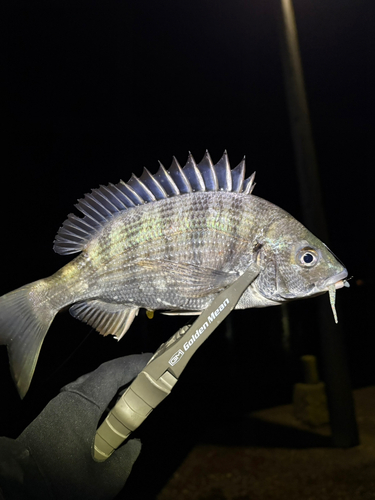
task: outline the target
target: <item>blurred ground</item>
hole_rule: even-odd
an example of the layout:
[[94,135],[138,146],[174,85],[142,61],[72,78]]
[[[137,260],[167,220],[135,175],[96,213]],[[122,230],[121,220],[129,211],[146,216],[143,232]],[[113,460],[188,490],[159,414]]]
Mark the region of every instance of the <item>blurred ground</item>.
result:
[[[292,405],[285,405],[252,413],[232,427],[231,421],[224,423],[221,432],[223,438],[219,445],[207,444],[203,443],[195,446],[158,496],[158,500],[329,500],[366,500],[375,499],[375,387],[354,390],[354,395],[361,442],[359,446],[348,449],[330,448],[330,431],[329,424],[313,429],[301,424],[294,418]],[[212,436],[217,435],[219,429],[211,428]],[[208,434],[207,443],[213,441]]]

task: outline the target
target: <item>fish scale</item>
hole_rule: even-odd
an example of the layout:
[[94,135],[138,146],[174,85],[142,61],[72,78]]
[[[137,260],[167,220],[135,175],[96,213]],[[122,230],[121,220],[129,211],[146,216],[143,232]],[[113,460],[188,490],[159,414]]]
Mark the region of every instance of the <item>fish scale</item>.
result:
[[[234,237],[236,223],[232,216],[236,212],[224,209],[228,199],[238,196],[234,193],[217,193],[224,201],[219,206],[210,193],[199,193],[199,196],[185,195],[190,200],[165,200],[165,208],[160,201],[160,206],[147,205],[143,207],[144,214],[138,215],[135,222],[126,222],[127,213],[122,215],[123,220],[117,220],[112,224],[118,228],[123,228],[121,236],[117,235],[116,230],[109,225],[106,231],[111,237],[103,236],[100,247],[96,245],[94,254],[91,258],[92,264],[96,269],[93,283],[89,283],[91,299],[99,292],[94,286],[99,277],[106,282],[105,300],[120,300],[125,301],[136,296],[137,303],[141,306],[156,309],[162,308],[163,296],[158,296],[158,301],[154,298],[151,303],[149,295],[143,300],[136,288],[141,287],[143,282],[148,286],[156,286],[163,275],[156,274],[154,269],[151,274],[143,267],[137,268],[137,261],[150,258],[152,252],[152,261],[165,260],[176,262],[190,262],[195,265],[204,265],[212,269],[221,269],[227,262],[232,262],[232,271],[237,271],[233,257],[236,253],[237,244],[241,245],[241,255],[243,255],[244,241],[246,245],[250,242],[239,238],[238,234]],[[183,306],[168,293],[164,300],[178,308]],[[216,206],[215,212],[216,217],[205,217],[209,206]],[[191,207],[187,210],[184,218],[180,218],[181,210],[186,204]],[[247,212],[242,202],[242,218],[246,219]],[[86,294],[80,298],[85,299],[90,297]],[[91,249],[89,245],[87,251],[89,255]],[[172,209],[171,204],[178,205]],[[134,225],[139,229],[134,231]],[[184,293],[189,293],[186,287]],[[129,285],[133,281],[134,286]]]
[[70,213],[55,237],[54,250],[62,255],[79,254],[76,258],[52,275],[0,297],[0,343],[7,344],[12,376],[22,398],[28,390],[43,340],[56,313],[67,306],[74,317],[88,324],[104,335],[112,335],[119,339],[126,333],[141,308],[167,311],[173,314],[201,311],[211,303],[220,291],[231,284],[255,261],[261,270],[258,276],[245,291],[235,308],[266,307],[299,298],[313,296],[330,290],[332,308],[334,312],[335,289],[344,285],[347,271],[324,244],[288,213],[271,203],[253,195],[254,173],[245,180],[245,161],[231,171],[227,153],[214,165],[207,151],[198,165],[190,153],[183,169],[174,157],[169,171],[161,165],[155,176],[145,169],[139,179],[133,174],[127,184],[123,181],[94,189],[75,205],[82,217]]

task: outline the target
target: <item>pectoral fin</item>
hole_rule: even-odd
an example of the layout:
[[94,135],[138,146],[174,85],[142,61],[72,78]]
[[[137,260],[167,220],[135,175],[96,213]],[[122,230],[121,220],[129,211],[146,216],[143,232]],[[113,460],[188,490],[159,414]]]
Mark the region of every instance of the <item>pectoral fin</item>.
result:
[[101,334],[105,336],[110,334],[120,340],[129,328],[135,317],[138,314],[139,308],[135,307],[127,307],[120,304],[112,304],[97,300],[93,300],[85,302],[80,302],[73,305],[69,310],[72,316],[88,324],[97,330]]
[[198,298],[217,293],[233,283],[240,275],[234,272],[232,273],[196,265],[177,262],[170,260],[145,260],[137,262],[137,265],[147,268],[153,277],[162,275],[169,286],[180,290],[186,297],[193,298]]

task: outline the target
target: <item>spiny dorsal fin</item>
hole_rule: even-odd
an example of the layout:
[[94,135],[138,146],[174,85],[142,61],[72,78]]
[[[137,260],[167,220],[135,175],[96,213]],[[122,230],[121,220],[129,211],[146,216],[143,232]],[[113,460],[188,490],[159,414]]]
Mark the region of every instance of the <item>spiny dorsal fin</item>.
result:
[[217,175],[219,187],[220,190],[228,191],[232,191],[232,178],[230,166],[228,156],[226,150],[222,157],[216,165],[214,166],[216,175]]
[[183,169],[186,176],[188,182],[189,182],[193,192],[196,191],[205,191],[205,185],[204,180],[201,174],[191,153],[189,152],[188,160]]
[[232,191],[235,192],[239,192],[243,191],[243,188],[245,176],[245,156],[242,161],[232,170],[231,169],[232,181]]
[[110,219],[127,209],[143,204],[153,202],[170,197],[194,192],[211,191],[224,191],[250,194],[255,186],[254,179],[255,173],[245,180],[245,159],[243,159],[237,167],[231,170],[226,150],[219,161],[214,165],[207,150],[200,163],[196,163],[190,152],[185,167],[181,167],[175,157],[168,171],[161,163],[157,173],[152,175],[145,167],[142,174],[138,179],[133,173],[127,184],[121,180],[117,185],[111,184],[93,190],[77,202],[76,207],[84,216],[80,217],[70,213],[57,234],[54,243],[54,250],[60,254],[72,254],[82,251],[92,239],[106,224]]
[[248,178],[244,181],[243,185],[243,189],[242,191],[246,194],[251,194],[255,186],[255,181],[254,183],[255,176],[255,172],[253,172],[253,174]]

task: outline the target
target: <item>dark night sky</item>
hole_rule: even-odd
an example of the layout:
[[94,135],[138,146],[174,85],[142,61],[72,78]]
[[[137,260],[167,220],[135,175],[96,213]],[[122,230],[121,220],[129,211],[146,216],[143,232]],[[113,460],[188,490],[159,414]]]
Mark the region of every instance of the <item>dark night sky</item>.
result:
[[[11,2],[5,20],[7,34],[3,70],[6,86],[5,98],[3,164],[11,186],[17,185],[16,203],[13,197],[14,187],[2,200],[7,214],[12,203],[12,217],[6,217],[7,232],[23,253],[51,259],[51,272],[59,259],[48,251],[57,229],[77,198],[102,183],[129,177],[131,172],[140,173],[143,165],[155,172],[158,159],[168,166],[174,153],[183,163],[190,149],[199,161],[207,147],[215,161],[226,148],[234,165],[246,154],[249,172],[257,170],[257,193],[299,216],[299,203],[279,50],[277,0],[262,2],[122,2],[118,1],[32,2]],[[295,3],[307,90],[327,212],[334,248],[353,273],[358,263],[358,225],[369,206],[369,169],[373,160],[372,53],[371,33],[374,17],[369,9],[371,2],[319,2],[306,0]],[[25,205],[34,207],[26,225],[14,222],[25,219]]]
[[[100,184],[129,179],[131,172],[140,174],[143,166],[155,173],[159,159],[168,167],[174,154],[182,164],[190,150],[199,161],[207,147],[216,162],[227,148],[233,167],[246,155],[249,173],[257,171],[256,193],[301,218],[300,206],[279,47],[277,0],[161,1],[68,0],[58,1],[8,2],[1,22],[4,39],[2,54],[3,100],[2,191],[2,274],[0,294],[52,273],[68,260],[52,252],[52,242],[57,231],[78,198]],[[374,345],[369,291],[374,279],[373,253],[374,247],[373,215],[374,113],[374,3],[370,0],[295,0],[296,17],[313,129],[332,248],[354,277],[352,289],[339,292],[339,311],[349,349],[351,374],[356,386],[375,382],[370,354]],[[51,369],[64,361],[90,330],[64,313],[57,317],[47,338],[31,392],[42,406],[58,387],[108,358],[128,353],[125,339],[121,347],[94,334],[56,377],[55,385],[40,397],[40,390]],[[264,356],[262,377],[273,383],[272,365],[280,360],[280,312],[276,309],[238,313],[253,328],[254,359]],[[309,301],[292,304],[292,325],[296,331],[308,329]],[[129,332],[130,340],[138,350],[156,348],[147,335],[140,342]],[[11,385],[5,351],[2,347],[2,379]],[[21,411],[15,393],[11,391],[9,407]],[[216,361],[217,367],[226,362],[224,346]],[[175,322],[167,324],[167,337],[174,332]],[[295,377],[295,369],[286,376],[286,385]],[[317,346],[305,337],[315,332],[309,332],[303,337],[313,350]],[[262,365],[255,363],[252,374],[255,378]],[[279,402],[277,385],[272,392],[275,402]],[[297,354],[306,353],[297,340]],[[148,323],[143,329],[153,331]]]

